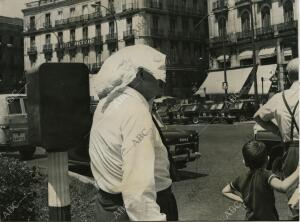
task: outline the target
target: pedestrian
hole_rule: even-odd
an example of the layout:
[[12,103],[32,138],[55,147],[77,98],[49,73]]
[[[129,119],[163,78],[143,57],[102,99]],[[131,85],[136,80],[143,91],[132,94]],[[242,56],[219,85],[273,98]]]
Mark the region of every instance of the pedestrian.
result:
[[169,168],[170,164],[167,150],[162,141],[159,130],[152,119],[150,102],[157,96],[162,95],[163,85],[166,77],[165,64],[166,56],[153,48],[143,45],[135,45],[121,49],[106,60],[96,77],[95,84],[95,90],[100,100],[95,112],[90,137],[89,153],[91,160],[91,169],[99,190],[96,196],[95,204],[96,212],[96,221],[153,221],[178,220],[176,200],[172,192]]
[[[281,169],[282,177],[285,178],[289,176],[296,168],[298,164],[299,158],[299,84],[298,80],[299,70],[299,59],[297,58],[290,61],[287,66],[287,78],[291,85],[289,89],[282,92],[276,94],[263,106],[258,110],[254,116],[255,121],[264,128],[280,136],[284,145],[284,154],[282,158],[281,164]],[[296,209],[291,209],[293,219],[298,220],[299,216],[299,204]],[[296,184],[288,190],[287,195],[288,199],[290,199],[298,186],[298,184]],[[273,121],[275,121],[275,125]]]
[[243,203],[246,208],[246,220],[265,221],[272,221],[279,220],[278,214],[275,205],[274,189],[275,189],[281,192],[285,192],[295,183],[297,183],[299,176],[299,168],[283,181],[282,181],[274,174],[270,171],[266,170],[266,168],[269,158],[266,151],[265,145],[261,142],[252,140],[246,143],[243,147],[242,152],[245,166],[249,168],[248,172],[238,177],[232,182],[224,187],[222,192],[224,196],[232,200]]

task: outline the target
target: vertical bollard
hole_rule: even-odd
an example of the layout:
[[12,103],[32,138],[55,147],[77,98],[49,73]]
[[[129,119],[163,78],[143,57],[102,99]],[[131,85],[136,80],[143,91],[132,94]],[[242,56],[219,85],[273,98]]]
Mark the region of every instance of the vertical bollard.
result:
[[68,152],[48,152],[48,197],[49,213],[49,217],[50,221],[71,221],[70,202],[69,182],[68,169]]

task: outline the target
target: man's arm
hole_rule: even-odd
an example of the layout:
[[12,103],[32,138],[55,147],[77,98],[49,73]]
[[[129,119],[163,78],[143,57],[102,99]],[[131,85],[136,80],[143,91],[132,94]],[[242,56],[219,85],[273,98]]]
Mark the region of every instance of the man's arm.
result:
[[123,168],[122,193],[126,211],[131,221],[162,221],[166,220],[166,215],[160,213],[160,208],[156,202],[156,195],[154,173],[155,153],[153,139],[153,125],[151,115],[148,110],[141,109],[130,114],[127,121],[122,124],[121,128],[123,140],[122,147]]
[[276,135],[281,136],[280,133],[278,126],[273,123],[272,120],[275,118],[276,106],[278,106],[277,102],[278,100],[278,96],[280,95],[276,94],[278,95],[273,96],[266,104],[259,108],[259,109],[255,114],[253,118],[259,125],[269,131],[270,131]]
[[277,190],[281,192],[286,192],[290,186],[291,186],[298,181],[299,177],[299,167],[297,167],[297,169],[288,177],[284,180],[282,181],[280,180],[276,177],[272,177],[269,182],[272,187]]
[[222,191],[223,195],[229,199],[243,203],[243,201],[241,197],[236,194],[234,188],[233,190],[230,184],[229,184],[225,186]]
[[265,129],[280,137],[281,137],[281,136],[278,126],[276,125],[271,121],[266,121],[262,120],[260,116],[259,115],[255,115],[257,116],[254,116],[254,120],[257,121],[255,122]]

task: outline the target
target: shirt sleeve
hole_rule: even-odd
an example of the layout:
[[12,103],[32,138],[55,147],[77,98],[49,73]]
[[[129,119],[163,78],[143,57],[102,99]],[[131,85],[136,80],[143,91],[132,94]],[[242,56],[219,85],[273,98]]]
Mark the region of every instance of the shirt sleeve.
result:
[[271,171],[266,170],[264,174],[265,176],[265,180],[266,180],[269,185],[271,181],[273,178],[278,178],[279,180],[279,177]]
[[123,161],[122,194],[127,213],[131,221],[166,221],[166,215],[160,213],[160,208],[156,201],[156,195],[154,173],[155,154],[153,136],[153,124],[150,112],[146,109],[135,110],[122,125],[121,128],[123,140],[121,149]]
[[264,105],[255,113],[254,118],[259,116],[263,121],[269,121],[276,117],[275,116],[276,108],[278,104],[278,95],[279,94],[275,95]]
[[237,191],[240,192],[240,185],[239,187],[240,181],[240,177],[237,177],[235,180],[230,183],[230,186],[232,189]]

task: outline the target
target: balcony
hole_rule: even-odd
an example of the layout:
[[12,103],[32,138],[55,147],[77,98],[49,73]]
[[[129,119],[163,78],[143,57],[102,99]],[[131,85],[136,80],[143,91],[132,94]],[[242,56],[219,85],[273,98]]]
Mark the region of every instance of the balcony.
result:
[[238,41],[247,40],[251,40],[252,36],[252,33],[249,29],[249,31],[237,32],[236,35]]
[[31,24],[30,23],[27,27],[26,31],[29,32],[33,32],[37,30],[36,27],[35,23]]
[[222,36],[214,37],[210,39],[210,43],[223,43],[223,41],[226,42],[230,41],[229,40],[229,38],[227,34],[226,36]]
[[296,31],[297,34],[297,32],[298,22],[296,21],[292,21],[283,23],[277,25],[277,29],[279,33],[281,33],[291,31]]
[[117,42],[117,33],[110,33],[106,35],[106,42],[109,43],[113,43]]
[[27,54],[31,56],[33,55],[37,55],[37,47],[36,46],[32,46],[27,49]]
[[64,0],[37,0],[39,1],[35,1],[27,3],[26,4],[26,8],[30,8],[42,6],[52,4],[57,2],[66,1]]
[[89,19],[93,20],[94,19],[101,18],[102,16],[102,15],[101,11],[99,11],[89,14]]
[[99,36],[101,35],[94,37],[92,41],[95,46],[99,46],[103,45],[103,36]]
[[52,44],[46,44],[44,45],[43,46],[43,53],[46,54],[52,54],[53,50]]
[[65,48],[69,50],[76,50],[77,48],[77,42],[75,41],[72,41],[65,43]]
[[50,21],[43,23],[43,28],[46,29],[52,28],[52,25]]
[[101,64],[98,63],[88,64],[88,67],[91,73],[94,74],[98,73],[102,66],[103,62],[99,63]]
[[267,26],[269,27],[264,27],[256,29],[256,36],[259,38],[265,38],[273,36],[274,32],[274,26]]
[[155,28],[153,30],[153,27],[150,31],[150,35],[153,37],[161,38],[164,37],[164,30]]
[[85,39],[80,39],[82,40],[77,41],[77,45],[83,48],[88,47],[91,45],[91,39],[87,38],[83,38]]
[[161,9],[159,10],[163,9],[163,4],[161,0],[151,0],[147,1],[148,8],[149,7],[155,9]]
[[218,0],[214,2],[213,3],[213,9],[214,13],[216,11],[227,10],[228,8],[228,0]]
[[247,6],[250,5],[251,1],[252,0],[237,0],[235,4],[237,7]]
[[137,9],[138,9],[138,5],[135,3],[130,3],[126,4],[123,4],[122,6],[122,10],[123,12],[130,11]]
[[64,51],[65,47],[65,45],[62,41],[61,43],[57,43],[55,46],[55,51]]
[[123,38],[126,42],[126,40],[134,39],[136,34],[136,30],[130,29],[123,32]]

